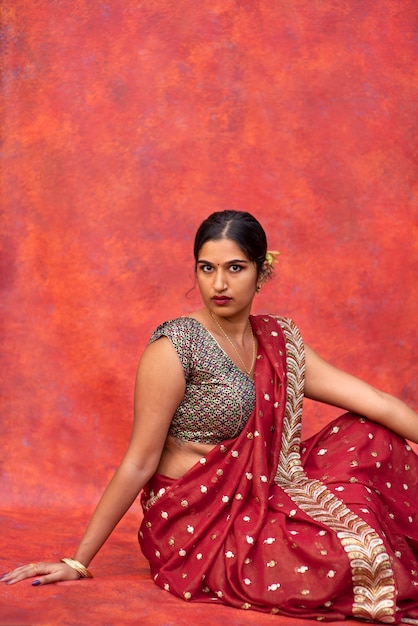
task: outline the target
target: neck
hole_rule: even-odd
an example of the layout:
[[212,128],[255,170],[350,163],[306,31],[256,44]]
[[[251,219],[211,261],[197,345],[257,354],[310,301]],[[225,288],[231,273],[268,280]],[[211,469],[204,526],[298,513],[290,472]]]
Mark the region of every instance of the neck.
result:
[[248,333],[250,326],[249,317],[231,320],[230,318],[222,317],[217,315],[210,310],[210,315],[216,326],[218,330],[221,329],[222,334],[226,332],[229,336],[233,338],[238,344],[243,344],[244,340]]
[[[230,336],[212,312],[210,313],[220,332],[230,345],[235,353],[243,369],[248,374],[246,375],[251,376],[255,365],[256,353],[256,343],[249,319],[246,320],[246,324],[241,344],[238,344],[240,348],[240,352],[236,346],[236,339],[232,340]],[[249,328],[252,351],[251,362],[248,366],[243,357],[247,357],[247,349],[244,341],[246,329]]]

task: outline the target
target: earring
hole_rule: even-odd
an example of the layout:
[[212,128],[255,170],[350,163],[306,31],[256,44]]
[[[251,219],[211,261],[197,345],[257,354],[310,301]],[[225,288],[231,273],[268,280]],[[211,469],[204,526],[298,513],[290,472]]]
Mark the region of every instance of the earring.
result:
[[262,285],[260,284],[259,283],[256,287],[256,293],[260,293]]

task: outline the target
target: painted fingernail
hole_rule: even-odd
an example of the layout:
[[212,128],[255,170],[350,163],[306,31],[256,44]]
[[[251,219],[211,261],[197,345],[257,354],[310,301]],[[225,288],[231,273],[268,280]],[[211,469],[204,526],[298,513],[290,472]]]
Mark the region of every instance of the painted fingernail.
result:
[[37,586],[41,584],[41,581],[40,580],[36,580],[32,582],[32,586]]

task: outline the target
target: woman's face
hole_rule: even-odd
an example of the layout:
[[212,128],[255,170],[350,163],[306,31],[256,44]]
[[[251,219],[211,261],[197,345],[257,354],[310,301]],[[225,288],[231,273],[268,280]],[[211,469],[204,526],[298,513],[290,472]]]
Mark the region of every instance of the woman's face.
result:
[[216,315],[227,318],[234,318],[248,317],[253,299],[256,292],[257,280],[257,272],[255,263],[250,260],[236,243],[229,239],[207,241],[200,249],[196,266],[196,272],[199,289],[205,306]]

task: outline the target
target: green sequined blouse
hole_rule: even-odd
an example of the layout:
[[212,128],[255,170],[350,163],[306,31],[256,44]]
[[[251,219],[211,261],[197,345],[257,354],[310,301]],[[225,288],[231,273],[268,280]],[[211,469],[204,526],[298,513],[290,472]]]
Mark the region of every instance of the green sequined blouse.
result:
[[249,418],[255,403],[255,390],[254,383],[248,375],[239,369],[219,345],[215,339],[201,323],[191,317],[181,317],[163,323],[153,333],[150,339],[150,343],[163,336],[167,337],[174,347],[181,362],[184,371],[186,382],[185,394],[173,417],[169,430],[171,436],[180,440],[214,445],[237,436]]

